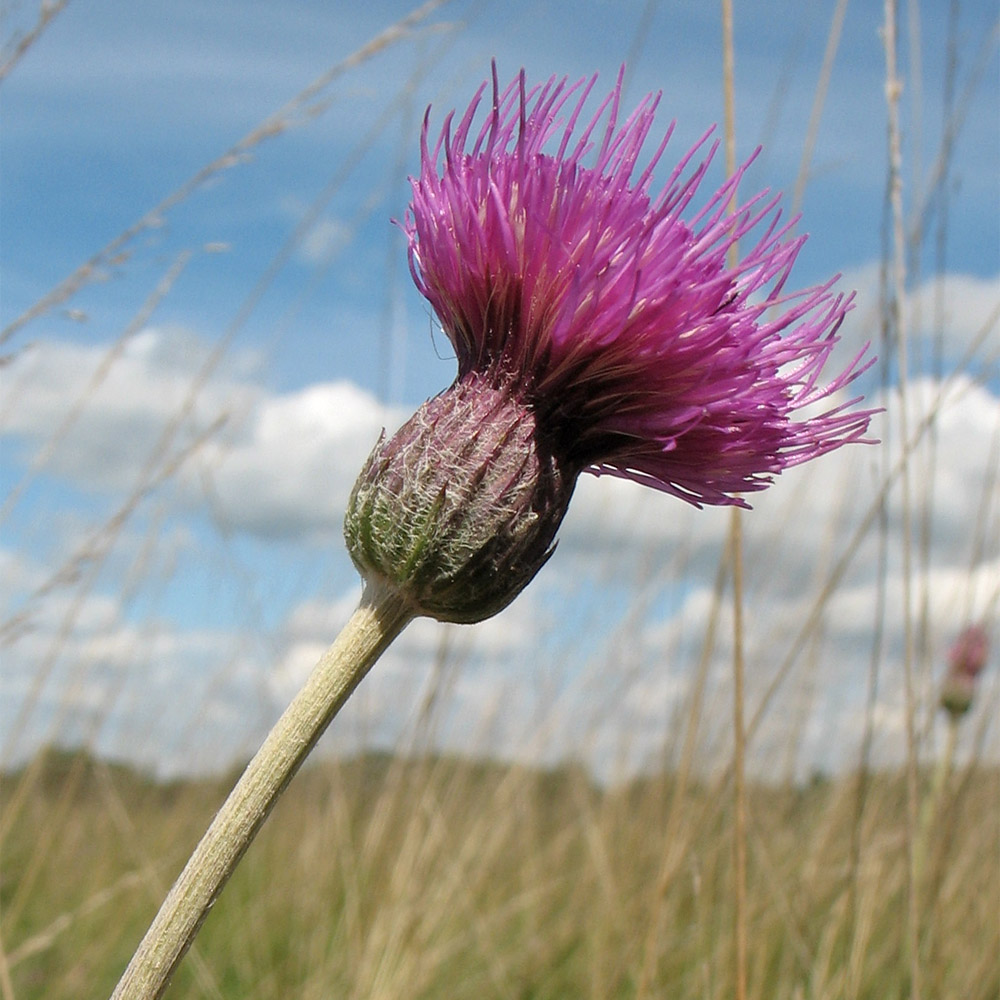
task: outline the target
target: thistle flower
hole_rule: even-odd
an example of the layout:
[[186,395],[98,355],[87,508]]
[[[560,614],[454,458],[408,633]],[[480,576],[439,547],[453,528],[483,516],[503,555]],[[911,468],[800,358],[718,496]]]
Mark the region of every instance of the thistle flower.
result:
[[988,639],[985,629],[978,625],[969,625],[959,636],[950,650],[948,658],[948,670],[942,686],[940,701],[943,707],[955,720],[968,712],[974,698],[978,676],[985,667],[988,654]]
[[[735,208],[731,204],[749,161],[685,219],[716,150],[706,135],[682,157],[657,195],[649,193],[653,174],[666,149],[670,129],[643,166],[639,162],[660,97],[650,95],[619,125],[622,77],[588,122],[580,124],[597,77],[571,85],[564,79],[527,90],[523,72],[501,92],[494,65],[492,104],[477,131],[474,125],[485,83],[456,125],[451,114],[432,145],[428,112],[421,137],[421,166],[404,224],[413,279],[433,308],[457,355],[458,373],[453,386],[423,406],[393,439],[377,444],[353,492],[344,527],[349,549],[360,571],[406,596],[417,612],[448,621],[476,621],[496,613],[518,594],[546,559],[581,472],[622,476],[693,503],[747,505],[742,494],[765,488],[782,470],[864,437],[871,414],[850,400],[794,422],[793,413],[828,399],[864,370],[860,357],[826,383],[819,381],[851,298],[833,292],[834,280],[790,295],[784,287],[804,239],[779,222],[778,199],[762,193]],[[755,233],[740,263],[727,266],[729,248]]]
[[[683,157],[658,195],[648,192],[670,131],[641,168],[639,162],[659,98],[649,97],[619,126],[622,79],[582,128],[583,109],[597,81],[554,81],[527,91],[523,73],[501,93],[494,68],[492,106],[478,132],[472,128],[484,86],[452,132],[451,115],[432,147],[425,118],[419,173],[405,222],[412,273],[457,353],[459,373],[451,387],[424,404],[392,438],[378,441],[352,492],[344,524],[348,548],[365,581],[360,605],[254,756],[179,876],[117,986],[112,1000],[158,999],[222,888],[276,801],[324,730],[383,651],[417,614],[458,622],[476,622],[501,610],[525,587],[549,556],[578,477],[583,472],[623,476],[697,504],[744,504],[742,494],[762,489],[783,469],[864,437],[871,413],[844,402],[796,422],[791,414],[829,399],[861,372],[861,357],[825,384],[819,381],[850,300],[832,291],[833,282],[790,295],[783,288],[803,240],[780,223],[775,200],[762,194],[733,209],[729,207],[746,165],[685,220],[715,150],[704,138]],[[726,253],[754,230],[759,234],[739,265],[727,266]]]

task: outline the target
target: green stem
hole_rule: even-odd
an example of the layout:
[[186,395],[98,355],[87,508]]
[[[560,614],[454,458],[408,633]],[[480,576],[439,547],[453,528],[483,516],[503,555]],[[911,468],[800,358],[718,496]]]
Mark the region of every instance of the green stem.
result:
[[367,585],[359,607],[331,647],[325,652],[297,696],[282,715],[224,803],[165,900],[112,995],[112,1000],[154,1000],[162,996],[172,975],[222,889],[278,799],[327,726],[380,655],[413,617],[413,611],[403,599],[382,589]]

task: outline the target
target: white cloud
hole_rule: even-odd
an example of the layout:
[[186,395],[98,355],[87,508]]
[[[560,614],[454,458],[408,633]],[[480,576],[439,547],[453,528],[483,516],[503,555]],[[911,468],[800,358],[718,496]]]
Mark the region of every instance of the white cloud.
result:
[[[604,772],[654,759],[682,721],[713,608],[712,585],[730,531],[728,510],[698,511],[672,498],[611,478],[582,477],[556,555],[527,592],[499,617],[472,629],[414,622],[368,677],[327,743],[339,747],[418,738],[418,718],[432,704],[434,723],[419,736],[448,747],[535,760],[577,754],[595,759]],[[194,398],[188,435],[229,413],[224,435],[209,440],[174,482],[181,520],[201,503],[206,482],[223,523],[235,533],[307,548],[318,533],[337,531],[350,486],[381,427],[404,419],[349,382],[320,383],[287,393],[269,392],[242,368],[219,370],[191,395],[208,348],[179,330],[149,329],[127,344],[93,392],[87,389],[107,354],[106,346],[43,342],[20,356],[5,375],[4,429],[25,444],[43,448],[81,398],[86,401],[47,468],[68,483],[113,497],[121,493],[187,399]],[[5,725],[27,697],[35,697],[34,732],[97,733],[98,746],[170,767],[193,766],[185,748],[216,765],[249,751],[352,611],[358,589],[333,600],[318,596],[296,602],[276,629],[262,626],[197,628],[153,614],[136,623],[110,575],[75,609],[71,634],[58,638],[76,593],[69,586],[48,592],[4,659]],[[825,604],[822,595],[838,560],[873,508],[882,477],[899,456],[899,403],[893,390],[886,396],[880,447],[849,447],[787,472],[743,514],[748,705],[755,710],[817,605],[822,608],[753,744],[766,761],[796,736],[801,767],[850,763],[860,741],[867,676],[880,598],[878,519],[871,523]],[[910,460],[916,559],[921,506],[934,483],[926,575],[915,577],[915,597],[928,608],[922,697],[932,705],[934,673],[952,635],[972,617],[995,624],[1000,590],[1000,534],[996,504],[998,408],[996,395],[967,375],[955,375],[944,394],[930,377],[913,378],[908,402],[911,431],[938,397],[934,452],[923,442]],[[887,495],[884,660],[878,719],[897,720],[901,705],[902,593],[901,525],[903,494],[898,481]],[[725,758],[732,612],[725,596],[718,617],[701,751],[708,764]],[[24,595],[49,578],[53,568],[24,551],[0,556],[9,591]],[[885,760],[899,759],[901,740],[886,720],[880,745]],[[969,315],[952,329],[973,331],[981,299],[966,288]],[[31,696],[33,677],[61,642],[44,689]]]
[[198,465],[202,474],[210,477],[224,521],[231,527],[268,537],[303,537],[317,531],[339,530],[349,493],[364,461],[384,427],[398,424],[403,416],[388,410],[367,393],[347,381],[313,385],[299,391],[262,399],[229,447],[212,445],[203,451]]
[[299,248],[300,256],[309,264],[322,263],[335,253],[348,245],[353,235],[350,228],[338,220],[326,218],[317,221],[308,231]]
[[[84,743],[100,751],[169,771],[179,766],[219,765],[218,748],[225,747],[226,761],[242,751],[246,736],[234,728],[226,732],[197,730],[190,741],[182,740],[178,757],[177,734],[189,731],[203,709],[229,705],[244,725],[259,712],[259,692],[249,678],[260,666],[249,647],[234,661],[244,639],[222,628],[185,628],[154,616],[138,622],[129,617],[129,595],[79,585],[68,587],[55,587],[40,600],[29,602],[30,614],[22,621],[16,614],[3,623],[3,668],[0,672],[0,757],[3,766],[22,760],[45,743]],[[52,578],[49,569],[25,554],[3,552],[2,605],[11,610],[22,604],[25,592]]]
[[224,421],[220,430],[206,441],[176,480],[182,501],[189,506],[202,503],[205,484],[210,482],[217,511],[229,528],[269,537],[296,537],[339,528],[350,489],[382,427],[398,425],[404,414],[386,409],[370,394],[348,382],[320,383],[287,394],[271,394],[230,365],[202,377],[211,349],[185,330],[148,328],[124,344],[120,351],[101,345],[82,345],[61,341],[40,342],[20,354],[12,364],[0,426],[8,436],[34,446],[46,459],[46,468],[91,491],[113,496],[131,489],[168,434],[174,442],[153,468],[162,468],[197,435]]
[[[928,364],[939,338],[945,370],[949,370],[966,352],[992,321],[992,339],[988,333],[984,345],[994,344],[997,324],[996,311],[1000,303],[1000,274],[987,277],[953,273],[937,278],[927,278],[907,291],[904,316],[910,349],[910,366],[915,371],[920,371]],[[856,308],[849,313],[842,328],[843,338],[848,344],[860,344],[869,339],[878,344],[880,325],[879,315],[880,301],[880,264],[874,263],[845,273],[840,283],[842,288],[857,291]]]
[[[748,497],[754,509],[743,515],[743,534],[757,564],[765,571],[779,551],[787,573],[795,564],[815,565],[831,545],[842,544],[845,535],[869,512],[878,495],[883,471],[893,469],[901,453],[898,428],[898,399],[891,389],[884,399],[877,394],[868,402],[887,409],[873,421],[872,435],[885,438],[880,445],[853,445],[784,472],[770,489]],[[938,558],[968,560],[969,530],[998,483],[996,434],[1000,434],[1000,407],[996,396],[970,378],[955,375],[944,395],[933,379],[916,379],[910,387],[909,420],[911,435],[922,424],[932,402],[937,402],[933,453],[926,433],[910,461],[914,501],[922,503],[929,480],[934,482],[933,530],[940,541],[948,543],[948,552],[936,547]],[[653,548],[661,555],[657,564],[669,571],[673,565],[672,554],[683,549],[688,560],[713,561],[724,544],[730,526],[728,510],[697,510],[653,491],[618,479],[582,476],[564,525],[558,559],[571,554],[600,560],[610,573],[617,564],[630,575]],[[895,526],[901,519],[902,491],[897,477],[888,497],[889,513]],[[797,574],[784,578],[793,586],[799,579]],[[934,469],[926,466],[933,454]]]
[[187,331],[177,328],[148,328],[119,345],[74,343],[67,341],[39,341],[26,348],[13,361],[5,378],[5,402],[0,419],[1,431],[51,451],[50,468],[84,488],[106,493],[128,490],[162,438],[176,423],[180,442],[218,420],[235,415],[250,406],[259,389],[244,380],[233,379],[218,371],[202,385],[200,371],[210,359],[210,347]]

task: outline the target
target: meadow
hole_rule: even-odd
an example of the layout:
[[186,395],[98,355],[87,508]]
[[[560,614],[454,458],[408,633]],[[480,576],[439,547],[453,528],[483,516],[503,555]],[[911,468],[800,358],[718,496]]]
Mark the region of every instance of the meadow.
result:
[[[374,439],[451,379],[455,361],[406,274],[405,239],[388,221],[405,213],[425,99],[439,126],[449,106],[463,106],[497,54],[505,73],[526,62],[561,75],[600,51],[602,87],[624,59],[665,95],[662,114],[692,141],[714,120],[721,145],[708,177],[722,177],[726,138],[745,156],[764,138],[744,189],[784,188],[786,219],[801,209],[811,232],[798,287],[846,271],[841,287],[858,295],[844,323],[837,364],[870,346],[878,361],[855,386],[875,408],[872,445],[854,445],[786,473],[744,513],[699,509],[607,477],[580,482],[551,562],[502,617],[467,628],[415,621],[374,668],[282,798],[211,912],[166,994],[167,1000],[1000,1000],[1000,406],[996,71],[1000,25],[987,3],[825,4],[820,16],[793,2],[771,19],[736,3],[735,80],[723,57],[734,43],[703,5],[628,4],[612,26],[604,2],[515,4],[535,32],[511,31],[500,6],[468,0],[374,1],[356,16],[322,3],[279,18],[263,5],[167,4],[150,19],[62,2],[5,6],[0,49],[9,186],[5,215],[0,420],[0,1000],[96,1000],[109,996],[167,890],[263,736],[357,603],[359,585],[340,533],[348,491]],[[993,642],[966,715],[940,707],[948,649],[969,624]],[[62,195],[24,182],[67,164],[88,184]]]
[[[581,768],[542,770],[443,756],[417,759],[371,754],[359,758],[309,766],[297,778],[213,910],[167,995],[172,998],[522,998],[724,998],[733,996],[732,798],[724,780],[710,783],[662,773],[610,788],[597,787]],[[107,996],[172,877],[232,781],[156,783],[124,767],[72,753],[49,751],[24,792],[24,774],[5,778],[7,800],[19,803],[17,818],[6,833],[2,892],[8,995],[27,1000],[87,1000]],[[871,773],[783,788],[752,783],[748,790],[748,996],[763,999],[908,997],[905,779],[900,774]],[[920,940],[925,996],[989,1000],[1000,991],[1000,928],[997,921],[1000,788],[998,771],[972,764],[950,775],[927,831],[920,890]]]

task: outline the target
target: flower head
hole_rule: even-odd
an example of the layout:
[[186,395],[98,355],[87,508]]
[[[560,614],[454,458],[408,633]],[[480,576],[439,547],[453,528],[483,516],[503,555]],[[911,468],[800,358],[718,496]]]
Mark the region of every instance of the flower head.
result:
[[[765,488],[780,470],[864,437],[872,411],[853,409],[857,400],[821,406],[861,372],[860,358],[824,384],[820,379],[850,300],[832,290],[833,282],[791,294],[784,287],[803,240],[780,222],[776,199],[763,194],[732,207],[746,164],[697,210],[689,211],[716,149],[705,137],[683,156],[657,194],[649,190],[671,130],[640,165],[659,97],[648,97],[620,123],[621,78],[588,121],[583,114],[597,77],[571,85],[562,79],[528,90],[523,72],[501,92],[494,67],[491,105],[478,128],[474,125],[486,84],[457,123],[450,114],[433,143],[427,113],[421,139],[421,167],[405,222],[411,271],[456,351],[459,372],[452,387],[424,405],[391,441],[380,441],[359,478],[344,522],[348,546],[360,570],[404,591],[421,612],[450,621],[474,621],[499,611],[533,577],[548,555],[579,473],[612,474],[658,488],[694,504],[746,504],[741,494]],[[753,239],[739,264],[726,263],[736,242]],[[793,422],[792,413],[808,407],[814,415]]]
[[981,625],[970,625],[960,634],[949,652],[947,671],[941,692],[941,706],[955,718],[966,713],[973,704],[978,676],[986,666],[989,645],[986,630]]
[[970,625],[958,636],[949,653],[949,672],[976,678],[985,667],[988,653],[988,639],[985,629],[979,625]]
[[[791,224],[780,226],[777,199],[760,194],[734,209],[730,204],[748,163],[685,219],[718,144],[698,160],[708,136],[683,156],[657,195],[650,192],[654,169],[665,152],[670,130],[643,166],[639,162],[659,98],[650,96],[620,125],[621,79],[588,123],[580,120],[597,78],[571,85],[554,79],[527,92],[523,72],[500,93],[494,68],[492,105],[477,132],[474,123],[485,84],[456,125],[450,115],[433,146],[425,118],[419,171],[405,224],[413,279],[433,307],[458,356],[459,379],[471,371],[487,372],[496,383],[512,382],[556,438],[565,460],[575,469],[632,478],[695,503],[746,505],[740,494],[767,487],[775,473],[865,435],[871,413],[843,404],[795,423],[791,413],[827,399],[859,373],[857,362],[824,384],[818,382],[851,299],[832,292],[833,282],[788,295],[783,287],[805,238],[791,236]],[[726,266],[729,249],[739,240],[753,239],[739,264]]]

